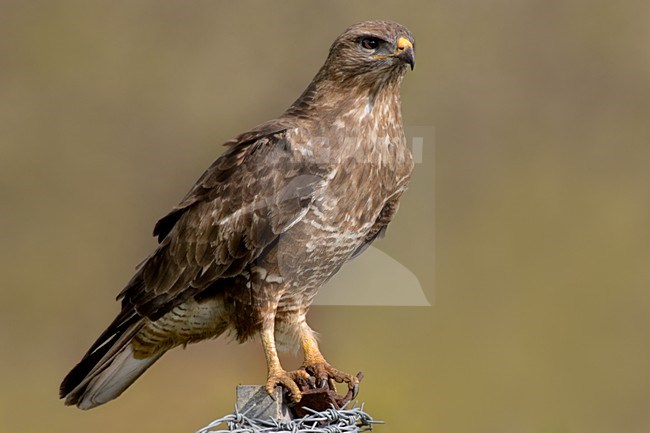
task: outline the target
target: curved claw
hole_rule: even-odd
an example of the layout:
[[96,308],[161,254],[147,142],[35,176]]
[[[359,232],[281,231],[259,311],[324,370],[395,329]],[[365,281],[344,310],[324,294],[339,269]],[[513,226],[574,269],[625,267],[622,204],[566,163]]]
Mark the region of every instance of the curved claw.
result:
[[342,408],[346,406],[350,401],[355,400],[359,393],[359,382],[363,379],[363,375],[360,371],[348,384],[348,389],[347,393],[343,396],[336,396],[336,403],[337,407]]
[[351,399],[356,399],[359,393],[359,383],[355,383],[352,390],[352,394]]
[[317,378],[317,382],[319,390],[320,389],[325,389],[328,387],[329,383],[329,378],[327,374],[323,374],[321,373]]

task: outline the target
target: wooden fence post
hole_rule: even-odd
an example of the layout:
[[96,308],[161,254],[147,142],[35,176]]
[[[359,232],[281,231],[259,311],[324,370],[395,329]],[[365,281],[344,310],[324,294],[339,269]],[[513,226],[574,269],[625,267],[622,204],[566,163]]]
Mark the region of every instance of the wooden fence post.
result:
[[290,421],[291,417],[289,409],[283,400],[283,394],[281,386],[276,387],[273,398],[268,394],[263,386],[255,385],[238,385],[236,389],[236,403],[238,411],[251,418],[266,419],[271,418],[280,421]]

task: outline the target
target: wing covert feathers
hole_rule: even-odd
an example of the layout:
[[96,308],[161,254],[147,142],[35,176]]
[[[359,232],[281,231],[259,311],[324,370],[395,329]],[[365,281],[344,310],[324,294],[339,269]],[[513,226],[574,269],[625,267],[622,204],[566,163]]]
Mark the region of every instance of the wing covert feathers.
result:
[[243,134],[239,142],[231,146],[203,175],[182,202],[158,222],[154,232],[159,238],[159,247],[141,266],[136,274],[119,296],[125,306],[131,306],[139,314],[155,320],[176,306],[202,291],[218,279],[238,275],[248,265],[254,262],[265,247],[304,216],[315,193],[322,185],[326,170],[323,165],[298,157],[284,131],[263,135],[266,129],[275,130],[280,127],[271,125],[253,133]]

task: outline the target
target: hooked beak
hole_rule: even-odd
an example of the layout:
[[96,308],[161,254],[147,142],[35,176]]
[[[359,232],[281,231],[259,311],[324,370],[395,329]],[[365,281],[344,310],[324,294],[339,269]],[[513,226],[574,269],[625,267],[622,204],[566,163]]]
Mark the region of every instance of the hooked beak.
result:
[[397,42],[397,47],[395,52],[393,56],[398,58],[411,66],[411,70],[413,70],[415,65],[414,50],[413,44],[408,39],[404,37],[400,37]]

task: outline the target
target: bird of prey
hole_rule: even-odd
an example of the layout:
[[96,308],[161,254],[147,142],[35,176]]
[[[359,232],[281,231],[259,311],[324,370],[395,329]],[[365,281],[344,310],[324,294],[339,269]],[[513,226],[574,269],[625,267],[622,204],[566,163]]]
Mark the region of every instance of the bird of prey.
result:
[[[116,398],[167,351],[173,348],[230,333],[240,342],[260,335],[268,368],[267,391],[271,394],[278,384],[285,388],[294,402],[302,399],[297,380],[336,381],[355,388],[358,378],[331,367],[319,350],[316,338],[305,317],[319,288],[343,266],[382,234],[394,215],[411,176],[413,161],[404,136],[401,114],[400,86],[408,67],[414,68],[414,35],[402,25],[386,21],[366,21],[351,26],[333,42],[326,61],[304,92],[281,116],[260,125],[226,143],[227,149],[203,174],[182,201],[154,225],[159,245],[138,267],[135,274],[118,296],[122,310],[63,381],[59,391],[66,404],[88,410]],[[305,353],[303,367],[290,373],[282,367],[276,350],[299,348]]]

